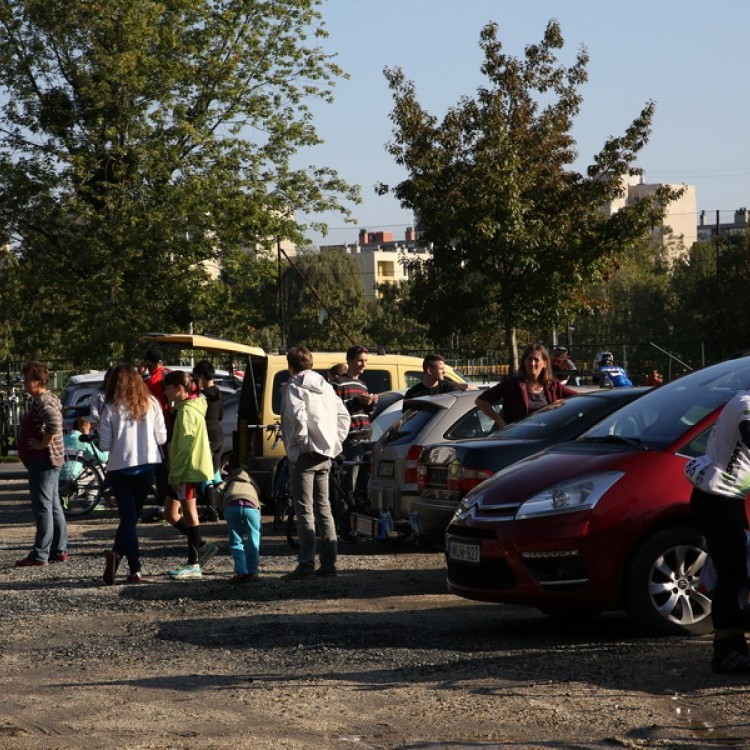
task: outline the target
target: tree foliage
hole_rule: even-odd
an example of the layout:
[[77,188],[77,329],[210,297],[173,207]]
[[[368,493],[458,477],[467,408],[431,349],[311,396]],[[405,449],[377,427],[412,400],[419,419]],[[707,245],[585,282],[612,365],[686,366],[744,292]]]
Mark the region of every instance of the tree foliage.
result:
[[392,189],[404,207],[414,211],[426,238],[433,243],[433,256],[416,275],[414,287],[418,304],[434,338],[459,330],[466,334],[493,327],[501,329],[513,353],[517,329],[547,330],[559,319],[564,320],[572,303],[566,290],[577,289],[644,237],[662,218],[665,205],[680,194],[666,187],[608,217],[602,207],[623,194],[622,177],[639,173],[634,161],[649,137],[655,106],[649,102],[621,136],[608,139],[583,176],[570,168],[577,156],[571,130],[582,101],[580,89],[586,80],[587,53],[582,47],[569,67],[557,61],[557,52],[565,45],[558,23],[551,20],[540,43],[527,45],[522,59],[504,53],[495,23],[486,25],[479,36],[484,58],[481,70],[487,81],[474,98],[465,97],[440,120],[420,107],[415,87],[398,67],[384,71],[395,103],[391,116],[395,127],[388,151],[409,175]]
[[17,272],[15,296],[0,301],[0,320],[13,319],[16,355],[66,355],[81,360],[118,356],[143,330],[187,328],[192,322],[211,333],[222,327],[203,317],[220,302],[222,293],[203,268],[228,254],[272,242],[278,237],[300,240],[302,232],[293,212],[345,211],[340,198],[357,200],[358,193],[327,168],[291,169],[290,160],[295,151],[319,142],[305,101],[314,96],[330,100],[335,79],[343,73],[317,44],[324,34],[317,0],[93,0],[9,0],[0,6],[0,89],[3,115],[0,127],[0,235],[8,240],[18,263],[5,263],[4,272]]
[[367,317],[362,280],[355,260],[344,252],[335,251],[306,252],[293,259],[282,275],[283,325],[286,335],[285,348],[292,345],[303,345],[312,350],[333,351],[345,349],[354,343],[362,343]]
[[378,299],[369,301],[367,307],[367,323],[365,329],[366,340],[389,351],[424,350],[439,347],[440,342],[431,342],[427,326],[409,315],[407,303],[409,298],[410,281],[403,281],[395,284],[389,283],[378,285]]
[[747,291],[750,280],[750,231],[721,238],[719,245],[706,243],[696,243],[685,258],[676,264],[672,278],[673,302],[671,313],[676,336],[694,347],[702,345],[707,361],[716,361],[743,350],[750,350],[750,337],[743,324],[750,315],[750,302]]

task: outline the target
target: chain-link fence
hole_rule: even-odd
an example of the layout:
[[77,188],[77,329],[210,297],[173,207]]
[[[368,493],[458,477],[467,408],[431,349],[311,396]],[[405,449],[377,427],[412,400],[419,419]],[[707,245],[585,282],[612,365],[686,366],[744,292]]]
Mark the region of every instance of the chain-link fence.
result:
[[[589,382],[597,355],[604,351],[612,353],[615,364],[624,368],[635,385],[653,383],[653,375],[656,371],[665,383],[686,373],[721,359],[708,345],[701,342],[692,342],[678,346],[669,343],[649,342],[614,344],[610,342],[592,343],[576,343],[569,346],[562,341],[580,373],[583,384]],[[484,356],[468,358],[456,351],[444,350],[440,352],[448,363],[468,378],[479,383],[487,383],[497,381],[510,372],[510,357],[506,350],[488,351]],[[422,356],[430,352],[412,350],[403,354]],[[519,356],[524,347],[519,346]]]

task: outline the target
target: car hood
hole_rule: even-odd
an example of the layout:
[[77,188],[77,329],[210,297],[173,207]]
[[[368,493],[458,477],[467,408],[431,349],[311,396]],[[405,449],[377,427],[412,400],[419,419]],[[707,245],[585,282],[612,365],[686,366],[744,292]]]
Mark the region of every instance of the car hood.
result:
[[627,471],[638,458],[664,455],[646,452],[632,446],[591,444],[571,442],[553,447],[525,458],[503,469],[472,490],[465,500],[471,497],[482,505],[493,505],[499,503],[518,503],[539,492],[563,481],[590,473],[609,471],[616,469]]

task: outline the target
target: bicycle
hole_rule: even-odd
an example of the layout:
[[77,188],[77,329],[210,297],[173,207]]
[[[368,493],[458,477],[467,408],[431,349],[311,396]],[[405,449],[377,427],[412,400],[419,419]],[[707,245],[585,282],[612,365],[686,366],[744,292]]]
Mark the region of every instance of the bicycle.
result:
[[20,377],[12,378],[9,373],[6,377],[4,386],[0,391],[0,455],[16,455],[18,451],[18,441],[21,416],[29,406],[30,396],[24,391]]

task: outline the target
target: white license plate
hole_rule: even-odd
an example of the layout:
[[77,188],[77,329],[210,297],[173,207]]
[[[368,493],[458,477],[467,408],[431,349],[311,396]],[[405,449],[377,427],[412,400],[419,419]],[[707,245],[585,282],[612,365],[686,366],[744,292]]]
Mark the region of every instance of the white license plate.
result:
[[356,514],[353,516],[354,524],[354,528],[357,533],[367,537],[378,537],[378,519],[366,516]]
[[449,539],[447,547],[447,557],[451,560],[458,562],[462,562],[476,564],[480,563],[480,543],[460,542]]
[[380,462],[378,466],[378,476],[383,477],[387,477],[392,478],[394,475],[394,462]]

